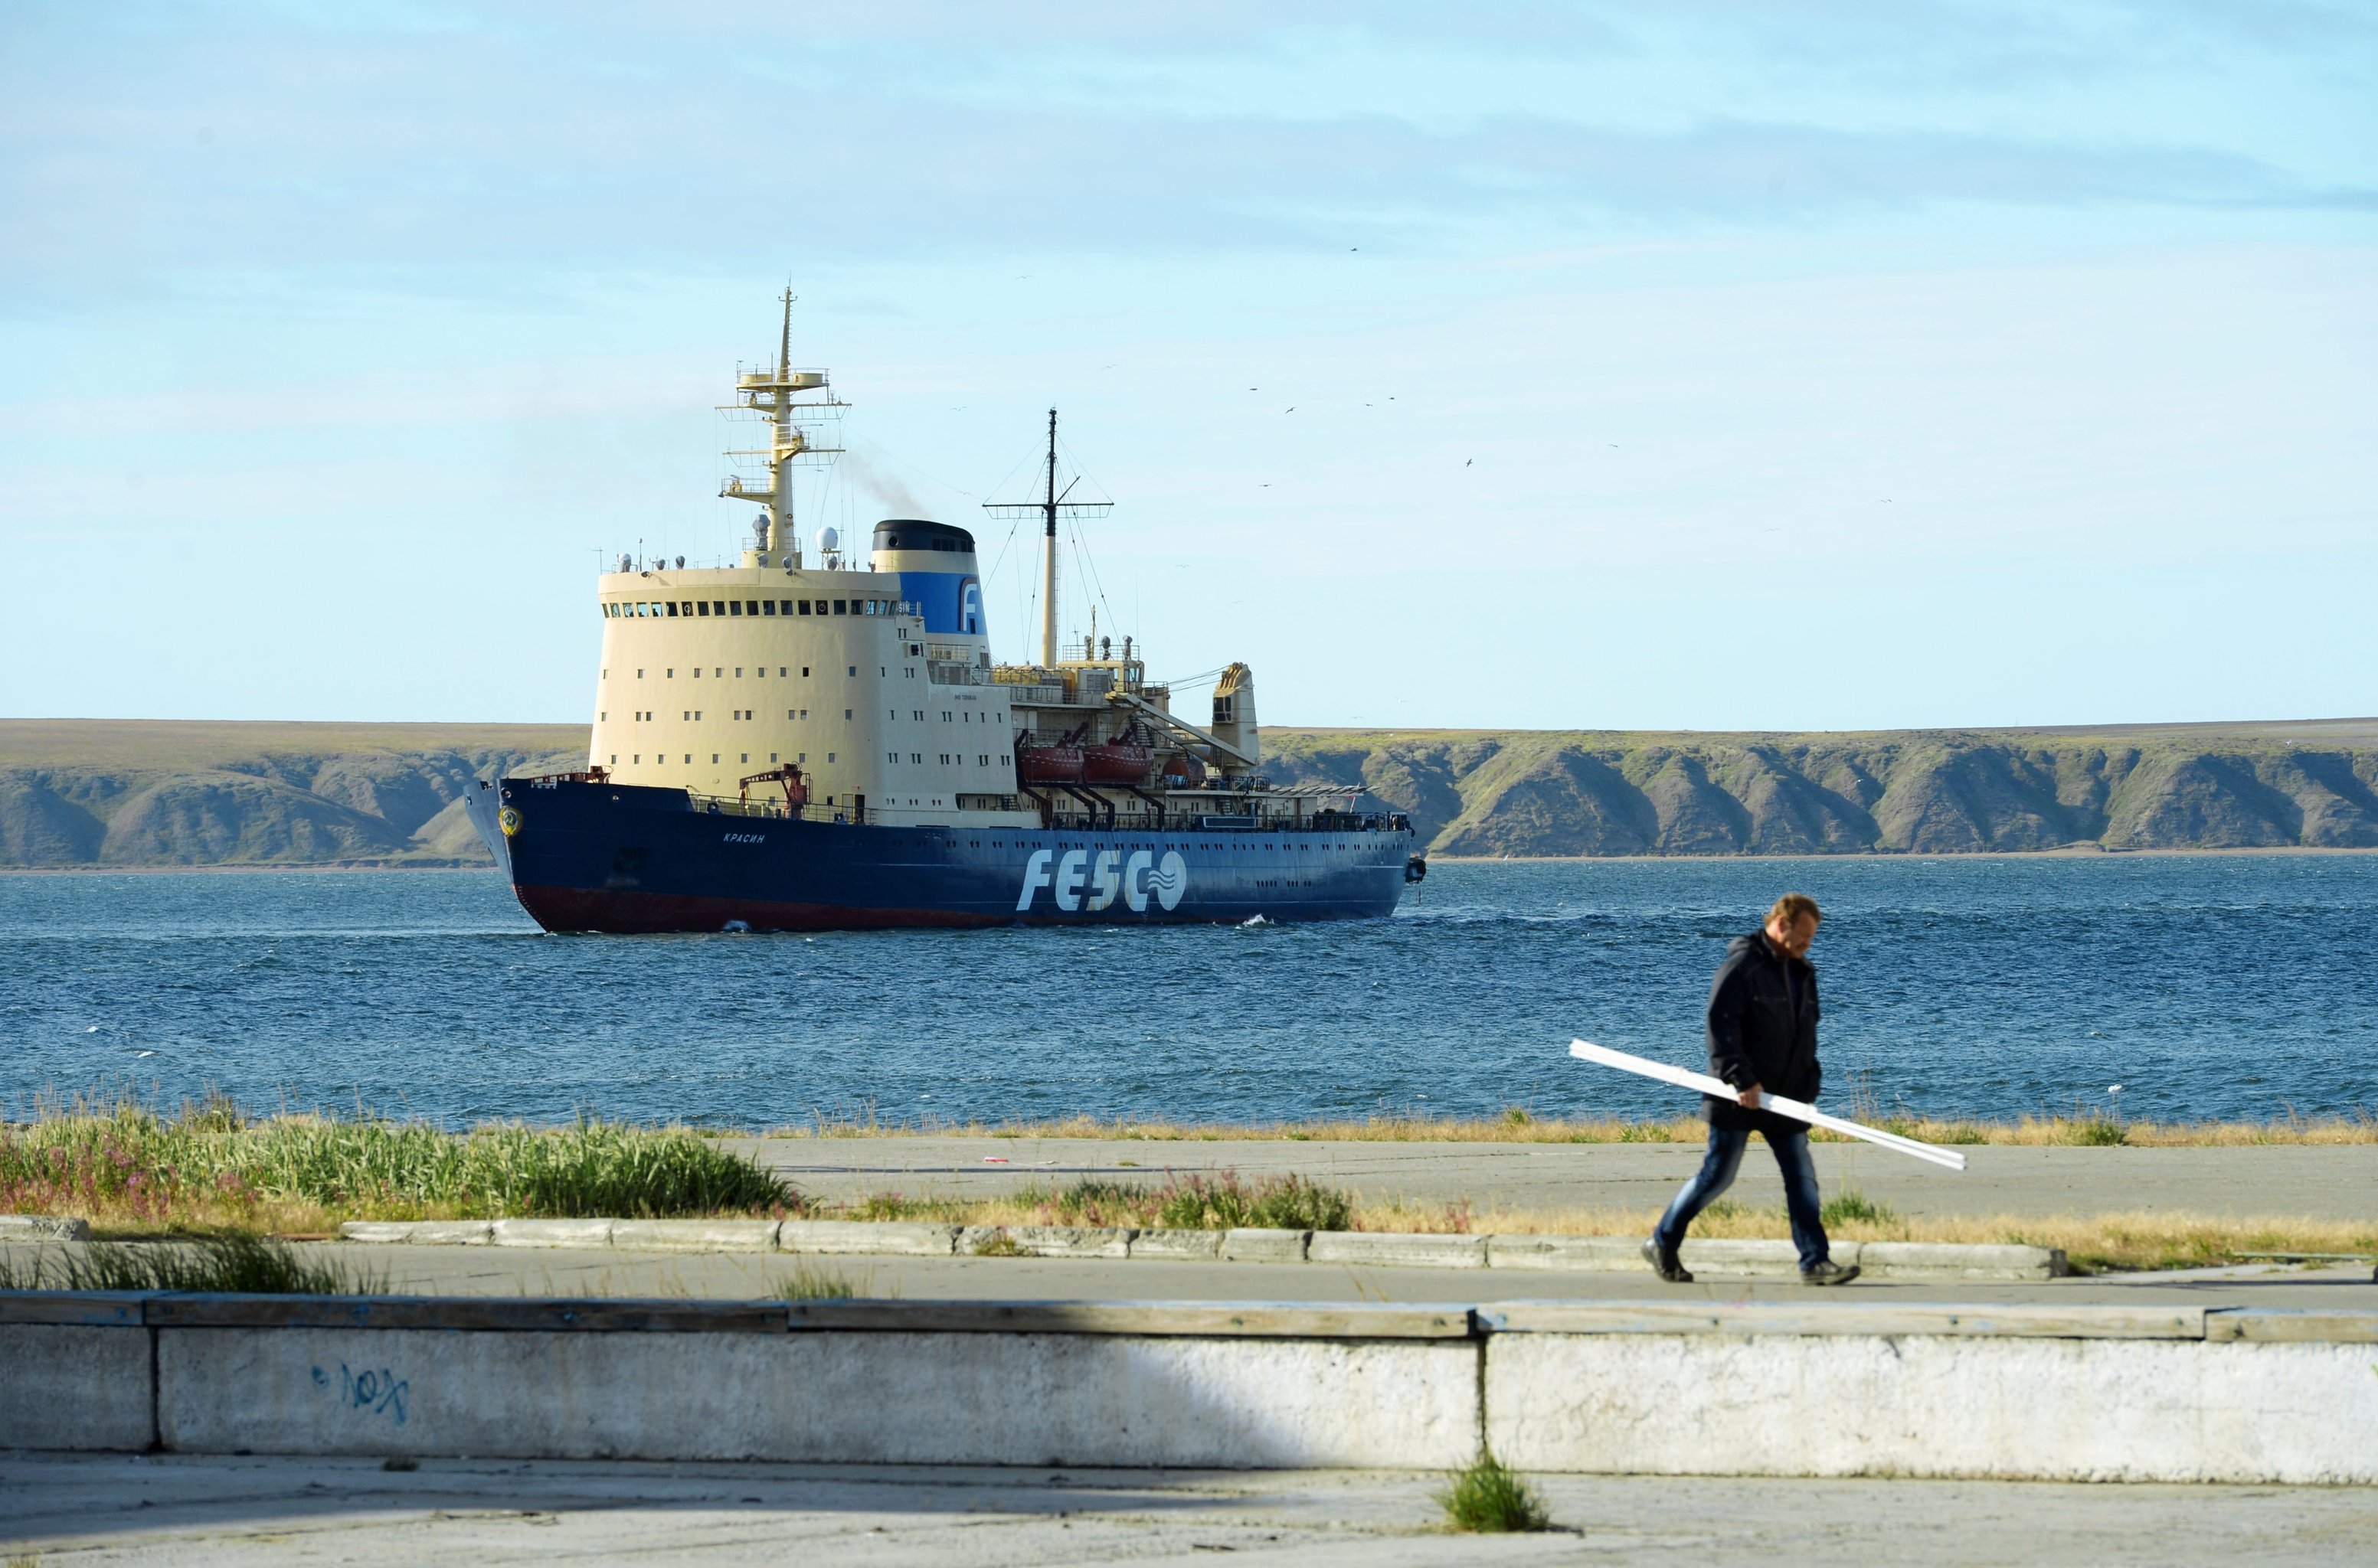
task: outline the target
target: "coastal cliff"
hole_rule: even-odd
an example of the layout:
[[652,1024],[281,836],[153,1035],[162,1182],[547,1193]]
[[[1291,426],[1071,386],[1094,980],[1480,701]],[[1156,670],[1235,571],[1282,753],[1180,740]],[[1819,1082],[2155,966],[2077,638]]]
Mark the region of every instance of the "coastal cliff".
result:
[[[2048,850],[2081,844],[2111,850],[2378,846],[2378,719],[2302,723],[1794,735],[1266,729],[1265,771],[1277,781],[1346,784],[1411,811],[1430,853],[1443,856],[1922,853]],[[0,720],[0,868],[144,868],[199,866],[477,865],[488,860],[458,804],[474,779],[506,772],[556,772],[582,762],[586,731],[572,725],[322,724],[116,721]]]
[[0,868],[147,868],[202,866],[486,865],[491,859],[462,811],[461,797],[475,778],[584,765],[583,726],[271,724],[145,721],[0,721]]
[[2378,720],[2264,724],[2127,726],[2084,731],[1925,731],[1787,735],[1572,732],[1266,730],[1265,770],[1278,781],[1353,784],[1409,809],[1430,852],[1445,856],[2033,852],[2083,844],[2110,850],[2378,846]]

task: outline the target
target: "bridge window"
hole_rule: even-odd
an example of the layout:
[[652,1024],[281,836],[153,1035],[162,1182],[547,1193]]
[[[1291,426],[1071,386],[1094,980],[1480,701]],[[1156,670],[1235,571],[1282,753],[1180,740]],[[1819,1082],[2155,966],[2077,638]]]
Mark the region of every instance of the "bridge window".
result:
[[743,602],[728,602],[727,608],[731,616],[739,617],[743,613],[744,608]]
[[811,614],[811,601],[804,599],[796,602],[799,615],[807,616]]
[[754,601],[744,602],[744,613],[755,616],[761,614],[760,602]]
[[833,614],[839,616],[847,614],[848,610],[847,601],[838,599],[833,601]]
[[777,614],[777,605],[775,601],[763,601],[762,604],[763,612],[766,616],[773,616]]
[[710,604],[706,602],[697,602],[697,607],[700,616],[706,617],[712,613]]

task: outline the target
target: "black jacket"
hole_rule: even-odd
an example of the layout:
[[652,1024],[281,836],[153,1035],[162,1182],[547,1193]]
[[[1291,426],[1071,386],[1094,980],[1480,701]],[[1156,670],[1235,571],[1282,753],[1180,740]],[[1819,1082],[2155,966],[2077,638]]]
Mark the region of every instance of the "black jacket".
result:
[[[1770,943],[1762,930],[1734,939],[1713,981],[1706,1015],[1707,1046],[1711,1073],[1738,1089],[1756,1083],[1770,1093],[1813,1103],[1822,1083],[1816,1046],[1820,1012],[1815,968],[1805,960],[1787,958]],[[1712,1126],[1734,1130],[1806,1132],[1806,1123],[1740,1107],[1736,1101],[1705,1095],[1705,1113]]]

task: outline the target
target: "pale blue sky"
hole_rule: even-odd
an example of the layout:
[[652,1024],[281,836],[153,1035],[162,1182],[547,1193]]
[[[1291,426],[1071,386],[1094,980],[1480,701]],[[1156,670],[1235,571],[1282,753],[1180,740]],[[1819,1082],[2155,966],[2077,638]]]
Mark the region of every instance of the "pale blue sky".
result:
[[[1176,676],[1249,658],[1271,723],[1798,729],[2378,713],[2378,6],[2271,3],[1445,5],[868,6],[838,18],[740,5],[0,4],[0,713],[122,716],[583,720],[592,690],[598,553],[731,551],[747,512],[715,498],[727,377],[771,350],[776,291],[797,289],[797,361],[833,366],[859,462],[818,497],[814,522],[926,510],[1006,544],[976,507],[1029,453],[1047,406],[1117,510],[1091,537],[1109,611]],[[1002,653],[1022,653],[1029,556],[1019,539],[990,585]]]

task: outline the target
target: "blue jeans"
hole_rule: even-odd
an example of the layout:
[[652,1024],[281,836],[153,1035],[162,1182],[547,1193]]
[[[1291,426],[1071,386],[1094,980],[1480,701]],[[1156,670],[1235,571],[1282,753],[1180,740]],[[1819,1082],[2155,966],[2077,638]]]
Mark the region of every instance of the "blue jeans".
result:
[[[1782,1173],[1792,1238],[1797,1250],[1800,1268],[1805,1272],[1829,1260],[1829,1244],[1821,1225],[1819,1188],[1806,1133],[1765,1133]],[[1676,1195],[1658,1225],[1653,1237],[1662,1248],[1672,1251],[1680,1246],[1690,1222],[1733,1184],[1751,1133],[1711,1126],[1703,1165]]]

